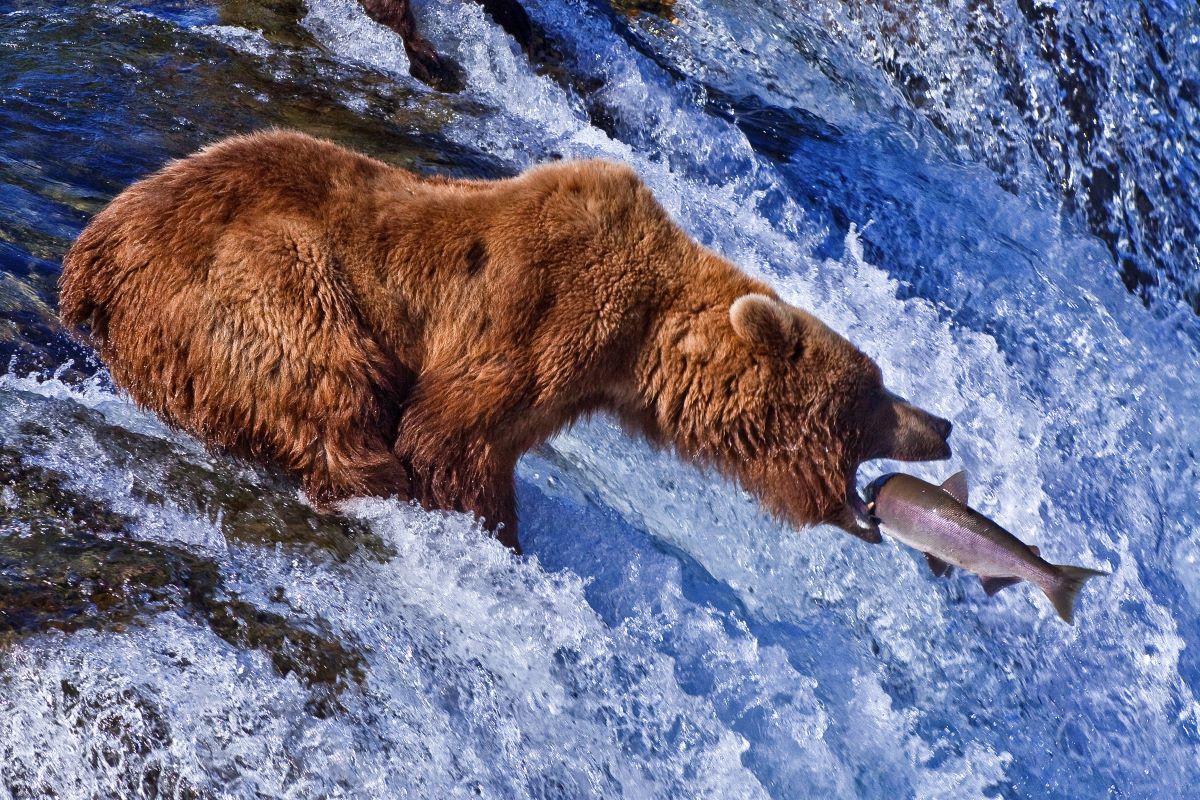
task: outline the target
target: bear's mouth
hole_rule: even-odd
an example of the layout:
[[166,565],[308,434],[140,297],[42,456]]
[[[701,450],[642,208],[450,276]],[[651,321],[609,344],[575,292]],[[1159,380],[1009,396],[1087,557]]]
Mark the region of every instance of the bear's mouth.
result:
[[848,482],[847,493],[847,507],[853,520],[854,528],[848,531],[870,543],[878,543],[883,540],[879,528],[879,519],[873,515],[871,507],[857,490],[857,481],[853,472]]

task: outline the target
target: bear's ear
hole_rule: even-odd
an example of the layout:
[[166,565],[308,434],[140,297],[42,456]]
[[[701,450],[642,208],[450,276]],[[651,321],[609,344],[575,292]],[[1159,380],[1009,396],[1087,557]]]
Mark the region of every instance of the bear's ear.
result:
[[760,351],[783,357],[794,355],[799,343],[800,331],[795,315],[781,302],[763,294],[748,294],[739,298],[730,306],[729,315],[733,329],[739,337]]

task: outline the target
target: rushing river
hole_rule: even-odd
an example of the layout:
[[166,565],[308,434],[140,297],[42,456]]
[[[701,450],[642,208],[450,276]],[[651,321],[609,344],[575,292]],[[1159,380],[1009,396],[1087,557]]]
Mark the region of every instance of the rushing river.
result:
[[[1194,796],[1200,773],[1200,331],[1197,316],[1200,8],[1187,2],[731,2],[525,1],[547,45],[531,60],[474,2],[418,2],[418,19],[434,45],[464,67],[465,91],[441,95],[410,79],[400,42],[348,0],[96,3],[0,2],[0,359],[0,653],[0,797],[591,797],[1168,798]],[[220,136],[272,126],[305,129],[416,170],[499,177],[552,157],[606,157],[632,163],[684,228],[861,344],[899,392],[955,422],[955,460],[916,470],[929,478],[969,469],[974,503],[1055,560],[1112,570],[1086,587],[1072,628],[1028,585],[988,598],[969,574],[935,580],[919,555],[891,542],[873,548],[829,528],[796,533],[767,518],[742,491],[625,436],[603,417],[573,428],[521,461],[519,491],[525,557],[515,558],[465,518],[377,500],[352,501],[338,517],[315,515],[288,479],[207,450],[138,409],[115,391],[95,357],[56,325],[56,284],[61,256],[91,215],[132,181]]]

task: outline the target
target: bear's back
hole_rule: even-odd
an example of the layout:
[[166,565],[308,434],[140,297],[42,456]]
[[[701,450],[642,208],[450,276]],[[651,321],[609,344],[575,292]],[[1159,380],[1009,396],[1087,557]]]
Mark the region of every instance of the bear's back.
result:
[[382,163],[304,135],[285,132],[270,132],[233,137],[171,164],[125,190],[93,219],[65,256],[60,284],[60,314],[68,326],[90,325],[94,335],[104,337],[105,309],[145,281],[152,281],[160,292],[203,276],[226,229],[235,222],[267,217],[318,219],[340,193],[369,181],[390,168]]

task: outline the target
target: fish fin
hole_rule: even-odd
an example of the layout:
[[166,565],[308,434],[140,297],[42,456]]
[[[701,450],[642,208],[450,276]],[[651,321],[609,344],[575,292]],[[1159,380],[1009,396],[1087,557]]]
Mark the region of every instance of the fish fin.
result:
[[1060,617],[1068,623],[1073,625],[1074,606],[1079,590],[1088,579],[1099,576],[1105,576],[1109,574],[1101,571],[1069,565],[1053,565],[1058,575],[1058,580],[1048,587],[1042,586],[1043,590],[1053,604]]
[[1001,576],[980,576],[980,581],[985,592],[989,597],[993,596],[998,592],[1003,589],[1021,582],[1022,578],[1013,576],[1009,577]]
[[868,528],[863,528],[856,525],[842,529],[856,537],[870,544],[878,544],[882,542],[882,537],[878,525]]
[[968,504],[968,478],[966,470],[963,470],[951,476],[942,483],[940,488],[964,505]]
[[931,570],[936,577],[942,577],[946,576],[950,573],[952,568],[950,564],[929,553],[924,553]]
[[1033,545],[1029,545],[1028,548],[1033,555],[1040,557],[1040,550],[1037,546]]

